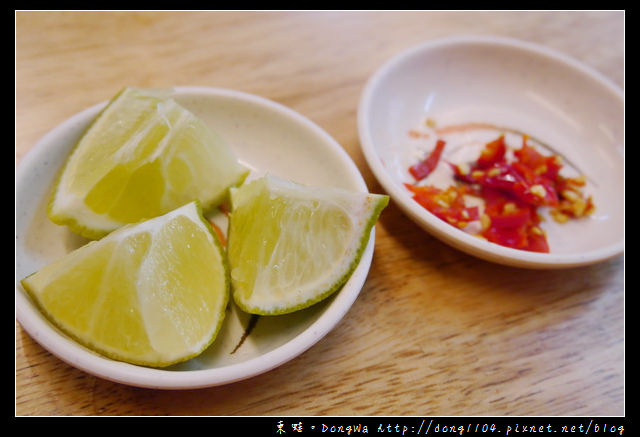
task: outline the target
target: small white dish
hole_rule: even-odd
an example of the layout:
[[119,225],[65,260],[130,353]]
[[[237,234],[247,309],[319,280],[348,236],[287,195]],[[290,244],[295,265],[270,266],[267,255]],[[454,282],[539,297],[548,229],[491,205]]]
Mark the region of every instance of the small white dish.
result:
[[[387,62],[370,78],[363,91],[358,110],[358,129],[362,149],[369,166],[381,185],[407,215],[424,229],[441,240],[467,253],[490,261],[512,266],[545,269],[573,267],[599,262],[622,254],[624,249],[624,93],[599,73],[564,55],[540,46],[516,40],[489,36],[460,36],[431,41],[404,51]],[[424,125],[428,119],[440,126],[474,123],[502,126],[531,135],[561,154],[575,171],[587,177],[586,193],[593,195],[596,211],[590,217],[563,224],[547,221],[542,224],[548,236],[551,253],[539,253],[509,248],[485,241],[442,221],[415,202],[404,184],[414,182],[407,169],[425,151],[420,151],[420,138],[410,138],[409,132]]]
[[[21,160],[16,173],[16,318],[35,341],[67,363],[89,373],[105,379],[134,386],[168,389],[186,389],[220,385],[248,378],[270,370],[294,358],[315,344],[337,325],[357,298],[369,271],[374,247],[375,227],[359,265],[343,288],[328,299],[308,309],[284,316],[262,317],[256,320],[238,310],[231,304],[219,335],[213,345],[199,356],[188,361],[165,369],[154,369],[111,360],[86,349],[57,330],[38,310],[19,283],[21,279],[86,242],[64,227],[55,225],[47,218],[46,207],[55,177],[73,145],[87,126],[104,106],[105,101],[71,117],[48,134]],[[358,169],[348,155],[334,139],[313,122],[283,105],[257,96],[230,90],[199,87],[176,87],[174,98],[208,123],[212,129],[228,140],[239,159],[252,169],[253,176],[266,172],[304,184],[342,187],[356,191],[366,191],[367,187]],[[247,328],[252,330],[235,352]]]

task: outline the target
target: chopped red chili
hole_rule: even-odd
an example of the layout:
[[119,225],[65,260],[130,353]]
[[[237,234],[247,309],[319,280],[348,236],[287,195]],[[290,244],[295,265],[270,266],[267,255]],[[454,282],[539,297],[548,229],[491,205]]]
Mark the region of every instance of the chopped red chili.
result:
[[452,225],[461,228],[465,227],[469,222],[479,219],[479,211],[478,207],[467,207],[464,200],[464,195],[469,193],[471,189],[468,186],[462,185],[457,186],[453,185],[444,190],[438,188],[433,186],[417,186],[410,184],[405,184],[406,187],[414,193],[414,198],[418,203],[438,217]]
[[[537,211],[537,207],[549,207],[555,220],[561,222],[590,214],[595,208],[591,197],[585,198],[579,189],[584,185],[584,180],[579,178],[565,178],[559,174],[563,164],[558,156],[544,156],[528,143],[528,137],[524,135],[521,147],[513,151],[513,159],[508,160],[505,139],[503,135],[486,144],[478,159],[469,165],[451,165],[457,183],[444,190],[431,186],[420,186],[405,184],[417,202],[441,219],[459,228],[465,228],[470,221],[479,220],[482,228],[478,235],[490,241],[507,247],[538,252],[550,252],[544,231],[540,226],[541,218]],[[419,181],[425,178],[437,165],[445,145],[444,140],[438,140],[436,148],[425,160],[411,167],[409,171]],[[467,208],[463,195],[477,195],[484,199],[484,210],[481,214],[477,207]]]
[[489,241],[505,246],[523,250],[548,252],[548,246],[544,232],[539,226],[541,220],[534,205],[529,204],[515,197],[510,196],[503,191],[490,188],[483,188],[482,192],[485,204],[486,223],[480,234]]
[[503,160],[505,156],[507,150],[505,142],[504,135],[500,135],[497,139],[486,144],[477,161],[476,160],[476,165],[481,168],[485,168]]
[[225,248],[227,244],[225,235],[221,228],[212,220],[208,220],[208,221],[212,228],[216,233],[222,246]]
[[409,171],[416,180],[419,181],[425,178],[434,170],[438,163],[440,159],[443,150],[445,146],[445,141],[439,139],[436,143],[435,147],[431,152],[425,159],[410,167]]

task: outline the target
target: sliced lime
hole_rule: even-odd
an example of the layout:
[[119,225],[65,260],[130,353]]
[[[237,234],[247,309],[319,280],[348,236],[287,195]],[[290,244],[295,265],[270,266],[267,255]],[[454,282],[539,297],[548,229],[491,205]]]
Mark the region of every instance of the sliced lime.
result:
[[266,315],[283,314],[305,308],[328,297],[345,283],[357,265],[368,242],[371,230],[388,201],[388,196],[321,187],[308,187],[269,175],[231,190],[232,209],[229,223],[228,252],[234,301],[246,312]]

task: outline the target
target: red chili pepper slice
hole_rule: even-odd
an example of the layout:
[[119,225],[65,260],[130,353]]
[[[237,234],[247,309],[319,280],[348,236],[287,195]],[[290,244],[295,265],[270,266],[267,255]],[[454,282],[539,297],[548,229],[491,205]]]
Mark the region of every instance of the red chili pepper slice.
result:
[[221,228],[214,222],[210,220],[208,221],[212,228],[216,233],[222,246],[226,247],[227,244],[225,235]]
[[410,167],[409,171],[416,180],[419,181],[427,177],[436,167],[440,159],[443,150],[446,144],[443,140],[439,139],[436,143],[435,147],[427,157],[422,161]]
[[476,162],[478,168],[485,168],[503,160],[506,154],[507,149],[504,134],[497,138],[497,139],[486,144],[479,157]]
[[550,251],[546,236],[544,233],[531,233],[531,231],[528,235],[528,244],[526,250],[535,252],[548,253]]

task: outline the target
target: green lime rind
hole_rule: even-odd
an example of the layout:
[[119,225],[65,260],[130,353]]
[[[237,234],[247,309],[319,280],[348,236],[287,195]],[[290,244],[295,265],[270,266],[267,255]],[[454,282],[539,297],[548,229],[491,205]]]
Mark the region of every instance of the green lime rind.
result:
[[212,237],[215,245],[220,255],[224,273],[224,292],[223,301],[221,306],[222,310],[219,314],[218,322],[209,341],[197,352],[178,361],[167,364],[164,367],[186,361],[199,355],[212,345],[219,333],[224,323],[226,313],[226,309],[231,299],[231,287],[230,268],[226,250],[219,237],[217,232],[213,228],[210,222],[206,219],[204,211],[197,200],[194,202],[197,209],[199,219]]

